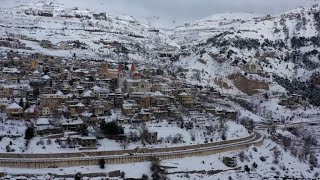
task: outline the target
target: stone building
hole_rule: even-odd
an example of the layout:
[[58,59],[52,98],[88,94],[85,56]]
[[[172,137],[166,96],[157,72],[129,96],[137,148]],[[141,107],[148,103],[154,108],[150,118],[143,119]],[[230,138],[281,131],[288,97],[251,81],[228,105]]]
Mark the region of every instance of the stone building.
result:
[[260,67],[259,63],[252,61],[251,61],[247,63],[242,66],[242,70],[243,70],[248,73],[253,74],[259,74],[263,72],[263,70],[261,66]]
[[124,90],[126,93],[139,92],[150,92],[149,82],[147,80],[141,79],[125,79],[124,82]]
[[96,148],[97,146],[97,138],[95,137],[79,137],[78,140],[78,144],[82,146],[82,147],[89,148]]
[[23,108],[20,106],[15,102],[12,103],[7,106],[6,107],[6,111],[8,118],[13,119],[15,119],[22,118],[24,114]]
[[193,105],[193,99],[191,95],[187,93],[183,92],[183,93],[178,94],[178,101],[184,105],[184,106],[188,107],[192,107]]

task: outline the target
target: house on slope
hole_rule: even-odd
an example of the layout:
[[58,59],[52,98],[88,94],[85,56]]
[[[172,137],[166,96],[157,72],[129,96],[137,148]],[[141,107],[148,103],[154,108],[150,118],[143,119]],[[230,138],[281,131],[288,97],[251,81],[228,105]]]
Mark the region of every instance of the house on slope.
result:
[[252,60],[252,61],[249,62],[241,66],[241,69],[247,73],[254,74],[259,74],[263,73],[263,69],[262,68],[258,62]]
[[125,92],[129,93],[136,92],[150,92],[149,82],[147,80],[141,79],[126,79],[124,82],[124,88]]
[[23,112],[24,114],[23,108],[15,102],[12,103],[7,106],[6,107],[6,111],[8,118],[12,119],[16,119],[24,117],[23,116]]

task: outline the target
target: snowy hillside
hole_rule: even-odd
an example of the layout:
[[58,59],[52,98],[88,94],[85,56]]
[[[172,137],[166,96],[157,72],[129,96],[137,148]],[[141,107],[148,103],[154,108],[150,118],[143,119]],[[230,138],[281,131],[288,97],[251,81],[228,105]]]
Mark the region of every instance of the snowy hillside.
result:
[[72,56],[75,52],[78,57],[98,58],[114,56],[120,53],[114,53],[115,51],[127,54],[133,54],[146,58],[152,49],[161,49],[165,47],[178,48],[177,44],[168,38],[163,32],[144,24],[129,16],[116,16],[110,15],[105,12],[94,12],[88,9],[80,9],[76,7],[70,8],[66,8],[63,4],[43,2],[37,2],[34,4],[22,5],[11,8],[1,9],[0,27],[1,25],[0,35],[2,43],[2,49],[10,49],[28,52],[37,52],[57,56]]
[[[240,13],[218,14],[175,28],[170,37],[181,46],[181,53],[179,61],[175,62],[178,67],[189,70],[185,73],[185,77],[194,84],[208,84],[214,87],[222,89],[227,94],[242,94],[238,88],[234,88],[234,77],[244,73],[241,67],[245,64],[254,62],[259,65],[264,73],[276,75],[274,76],[285,79],[304,82],[317,81],[319,76],[320,50],[319,38],[320,22],[320,5],[315,5],[309,8],[299,8],[286,12],[275,15],[264,15]],[[268,87],[278,92],[283,92],[279,85],[284,86],[283,82],[277,81],[275,84],[274,80],[260,75],[251,75],[245,78],[256,81],[272,82]]]
[[[214,15],[176,28],[172,30],[157,28],[161,19],[157,17],[143,18],[137,19],[131,16],[117,15],[104,11],[95,4],[88,5],[88,9],[84,8],[83,3],[78,3],[79,7],[74,7],[73,3],[64,0],[59,3],[52,1],[41,1],[33,0],[12,2],[0,9],[0,49],[2,53],[11,50],[27,53],[32,53],[36,52],[54,56],[98,59],[122,59],[137,60],[144,63],[153,61],[154,64],[167,64],[166,68],[176,73],[178,68],[187,70],[182,78],[194,84],[208,85],[220,89],[227,94],[234,94],[239,95],[248,94],[235,85],[234,78],[243,73],[241,66],[249,62],[255,62],[260,65],[264,73],[273,74],[281,78],[306,82],[319,80],[319,55],[320,6],[316,5],[309,8],[299,8],[275,15],[264,15],[243,13]],[[268,89],[279,92],[286,92],[281,86],[286,85],[272,79],[254,75],[245,79],[268,83]]]

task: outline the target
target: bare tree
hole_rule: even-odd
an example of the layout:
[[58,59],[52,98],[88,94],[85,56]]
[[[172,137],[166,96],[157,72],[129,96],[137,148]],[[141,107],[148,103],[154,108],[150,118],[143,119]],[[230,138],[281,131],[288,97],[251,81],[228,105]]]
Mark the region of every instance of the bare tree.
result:
[[318,160],[314,153],[311,153],[309,158],[309,162],[312,166],[317,167],[318,167]]
[[181,143],[183,140],[183,135],[179,133],[180,134],[175,135],[172,140],[172,143],[176,143],[174,144]]
[[62,113],[57,110],[54,110],[52,116],[50,120],[54,123],[55,123],[61,119]]
[[292,143],[292,139],[289,137],[282,136],[282,140],[281,138],[282,142],[282,143],[284,146],[285,152],[289,147],[290,149],[290,147]]
[[245,158],[245,154],[244,151],[241,151],[239,155],[239,158],[241,162],[243,162]]
[[273,163],[278,164],[280,155],[281,155],[281,151],[277,149],[279,148],[275,147],[273,151],[274,159]]
[[148,139],[149,133],[147,128],[145,127],[147,126],[142,126],[141,130],[140,128],[141,141],[143,145],[146,145],[148,141]]
[[191,140],[194,141],[195,141],[195,133],[193,132],[190,133],[191,137]]
[[48,138],[46,142],[48,146],[49,145],[53,143],[52,142],[51,139]]
[[128,140],[127,139],[126,137],[123,141],[122,139],[120,146],[124,148],[122,149],[127,149],[127,148],[129,144]]
[[307,157],[311,152],[310,148],[311,149],[312,142],[313,140],[311,136],[307,136],[309,137],[304,138],[304,142],[302,150],[302,152],[304,159],[307,159]]

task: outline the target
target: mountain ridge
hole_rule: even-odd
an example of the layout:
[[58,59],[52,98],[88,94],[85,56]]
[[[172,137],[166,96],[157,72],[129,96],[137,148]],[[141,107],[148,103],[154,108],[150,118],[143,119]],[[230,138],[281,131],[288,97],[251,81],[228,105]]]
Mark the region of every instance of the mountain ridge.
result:
[[[59,4],[54,4],[41,1],[34,4],[0,10],[1,17],[0,26],[4,28],[0,32],[2,52],[4,53],[10,50],[31,53],[37,52],[49,55],[72,58],[75,54],[77,59],[85,58],[98,59],[118,59],[148,63],[161,64],[170,71],[175,72],[180,68],[188,69],[180,78],[185,78],[192,83],[210,85],[227,92],[240,93],[237,88],[227,90],[216,84],[222,81],[230,87],[234,87],[234,80],[230,79],[235,74],[243,73],[242,66],[251,61],[257,62],[262,68],[264,72],[288,79],[306,82],[318,77],[320,60],[320,43],[318,43],[320,26],[320,5],[315,5],[309,8],[299,8],[276,15],[266,15],[260,16],[249,14],[235,13],[227,16],[215,15],[177,27],[172,30],[163,30],[141,22],[133,17],[120,15],[118,16],[110,15],[104,12],[95,12],[88,9],[66,8]],[[196,78],[195,73],[199,73],[200,78]],[[265,77],[257,77],[261,80],[266,80]],[[282,89],[277,85],[276,89]]]

